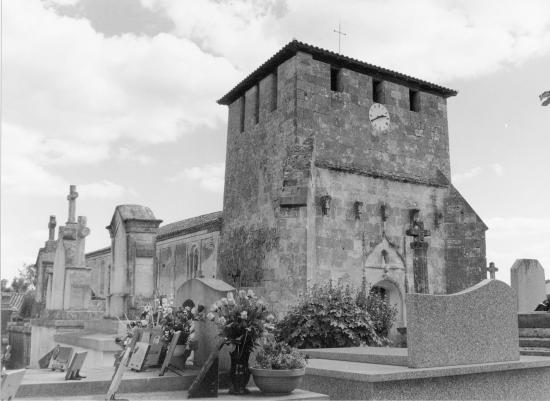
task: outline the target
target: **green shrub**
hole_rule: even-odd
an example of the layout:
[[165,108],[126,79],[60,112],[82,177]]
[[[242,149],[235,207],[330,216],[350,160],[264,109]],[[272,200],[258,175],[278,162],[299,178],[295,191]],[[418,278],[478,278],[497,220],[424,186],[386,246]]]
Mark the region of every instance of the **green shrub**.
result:
[[318,284],[308,289],[296,305],[292,307],[286,316],[278,322],[276,328],[277,339],[298,348],[318,348],[347,347],[363,345],[374,346],[383,346],[389,343],[387,336],[397,314],[397,309],[391,306],[376,293],[371,293],[364,282],[360,289],[355,289],[341,284],[335,285],[330,282],[322,285]]
[[285,369],[299,369],[305,367],[307,363],[306,356],[295,348],[294,348],[283,342],[267,341],[261,348],[257,354],[254,366],[255,368],[280,370]]

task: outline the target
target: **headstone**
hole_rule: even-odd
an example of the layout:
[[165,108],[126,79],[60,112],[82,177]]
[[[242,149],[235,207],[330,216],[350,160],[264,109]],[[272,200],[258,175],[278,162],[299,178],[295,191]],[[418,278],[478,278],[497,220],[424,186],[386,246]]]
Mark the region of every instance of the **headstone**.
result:
[[79,380],[86,377],[80,375],[80,370],[83,365],[87,355],[87,352],[76,352],[73,357],[67,369],[65,380]]
[[7,400],[5,401],[14,399],[18,389],[20,385],[26,370],[24,369],[20,369],[18,370],[6,371],[2,374],[1,383],[0,398],[2,401]]
[[150,344],[149,347],[144,364],[142,369],[147,369],[145,368],[151,367],[158,366],[161,354],[162,349],[162,345],[157,343],[158,344]]
[[545,281],[545,275],[544,270],[540,263],[535,259],[517,259],[511,268],[511,285],[517,293],[517,305],[518,313],[526,313],[534,311],[537,306],[546,298]]
[[38,361],[39,365],[40,368],[45,369],[49,367],[51,360],[53,355],[56,350],[56,347],[46,354]]
[[223,344],[213,350],[203,366],[201,370],[191,385],[188,391],[188,398],[199,398],[216,397],[218,396],[219,380],[219,350]]
[[137,342],[134,348],[128,367],[136,371],[142,371],[150,345],[146,342]]
[[128,361],[130,356],[131,349],[128,345],[124,351],[123,355],[120,362],[116,368],[111,381],[106,397],[106,401],[110,401],[117,399],[115,397],[121,382],[124,373],[127,368]]
[[409,367],[418,368],[499,362],[519,360],[518,322],[515,293],[511,287],[499,280],[485,280],[461,292],[449,295],[407,294],[406,301],[408,326],[407,331],[408,359]]
[[[177,290],[175,301],[177,305],[181,305],[185,300],[190,299],[194,301],[196,305],[201,305],[205,307],[205,312],[208,313],[210,306],[220,299],[227,296],[227,293],[235,291],[235,288],[221,280],[204,278],[195,278],[187,281]],[[195,322],[195,336],[198,340],[194,354],[194,366],[203,366],[213,351],[217,349],[217,345],[219,341],[219,330],[216,324],[206,319],[205,321],[199,321]],[[220,370],[229,369],[230,363],[230,359],[227,351],[224,348],[220,353]]]
[[73,352],[73,347],[62,347],[58,345],[53,353],[50,365],[50,369],[54,371],[58,369],[64,371],[69,363],[71,357]]
[[166,370],[168,369],[173,370],[178,374],[178,370],[174,369],[172,369],[171,364],[171,360],[173,356],[177,343],[182,332],[178,331],[176,332],[175,332],[169,345],[166,354],[163,364],[159,373],[159,376],[163,376]]

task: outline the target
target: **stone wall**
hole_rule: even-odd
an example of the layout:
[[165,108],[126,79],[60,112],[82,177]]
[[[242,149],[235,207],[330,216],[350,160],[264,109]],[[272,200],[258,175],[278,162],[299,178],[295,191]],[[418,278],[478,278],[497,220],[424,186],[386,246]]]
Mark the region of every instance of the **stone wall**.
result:
[[91,274],[91,288],[96,297],[105,298],[109,291],[109,276],[112,264],[111,248],[105,248],[94,252],[86,254],[86,265],[92,269]]
[[219,238],[219,230],[216,226],[211,228],[178,236],[157,242],[156,247],[157,269],[157,291],[159,295],[175,296],[177,290],[184,282],[201,274],[207,278],[215,278],[217,273],[217,257]]
[[451,185],[448,195],[445,200],[445,205],[443,211],[445,238],[445,263],[447,274],[446,281],[447,293],[454,293],[470,287],[474,285],[487,277],[486,268],[486,250],[485,233],[487,227],[471,207],[455,188]]

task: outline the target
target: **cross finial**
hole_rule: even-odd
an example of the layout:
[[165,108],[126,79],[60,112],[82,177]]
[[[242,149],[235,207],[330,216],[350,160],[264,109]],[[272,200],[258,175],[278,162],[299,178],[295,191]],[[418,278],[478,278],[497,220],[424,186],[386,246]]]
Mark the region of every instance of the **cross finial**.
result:
[[550,105],[550,91],[544,91],[539,97],[542,106],[545,106]]
[[54,241],[55,237],[56,218],[55,215],[50,215],[49,224],[48,223],[49,235],[49,241]]
[[78,192],[76,192],[76,185],[70,185],[70,192],[68,196],[67,195],[67,199],[69,202],[69,208],[68,223],[76,223],[76,216],[75,218],[76,210],[76,199],[78,196]]
[[495,279],[495,272],[498,271],[498,268],[496,267],[494,262],[490,262],[488,267],[487,270],[490,274],[490,279],[493,280]]
[[338,53],[341,53],[341,36],[347,36],[347,34],[341,31],[341,23],[339,22],[338,30],[334,29],[333,31],[338,34]]

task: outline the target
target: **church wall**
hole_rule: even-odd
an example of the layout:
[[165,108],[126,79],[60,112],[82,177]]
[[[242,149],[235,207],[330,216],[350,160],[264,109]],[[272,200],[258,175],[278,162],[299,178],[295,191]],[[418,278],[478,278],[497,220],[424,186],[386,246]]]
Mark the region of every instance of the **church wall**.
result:
[[445,201],[444,215],[446,238],[446,252],[445,256],[447,272],[447,293],[453,293],[458,292],[475,284],[487,277],[487,271],[485,232],[487,228],[471,207],[454,187],[450,187],[449,195]]
[[[365,270],[368,283],[372,285],[382,279],[380,270],[363,269],[366,260],[383,239],[383,232],[394,250],[404,259],[407,271],[408,292],[413,292],[413,255],[410,245],[412,237],[406,236],[406,231],[410,226],[410,209],[419,209],[424,228],[430,230],[430,236],[426,237],[428,244],[428,284],[430,293],[442,294],[446,292],[446,282],[444,265],[445,259],[444,225],[436,223],[436,213],[442,210],[447,189],[381,179],[317,168],[315,174],[316,199],[328,194],[331,198],[330,211],[324,216],[320,202],[316,202],[314,210],[315,218],[316,266],[313,273],[315,281],[325,281],[330,278],[356,284],[360,283]],[[404,291],[405,272],[390,270],[389,274]],[[362,214],[358,220],[353,206],[356,201],[363,202]],[[381,205],[385,205],[386,222],[382,220]]]
[[311,142],[298,135],[295,128],[296,98],[296,71],[300,62],[296,56],[279,65],[277,72],[277,108],[272,110],[273,73],[259,82],[259,123],[255,123],[256,98],[256,86],[249,89],[245,96],[245,130],[241,133],[240,126],[242,99],[238,99],[229,106],[228,131],[224,197],[224,219],[222,227],[218,259],[220,278],[237,287],[254,287],[272,303],[284,305],[305,286],[306,274],[306,210],[309,170],[309,156],[303,157],[307,153],[311,154]]
[[299,79],[298,90],[308,95],[304,101],[304,108],[311,110],[314,114],[309,116],[317,126],[315,134],[315,163],[323,166],[344,167],[363,172],[381,172],[386,175],[437,180],[437,169],[441,170],[446,177],[450,177],[450,165],[446,106],[446,98],[420,91],[420,111],[411,111],[409,107],[409,87],[383,80],[384,96],[383,105],[389,110],[390,124],[388,131],[375,132],[369,119],[369,110],[373,103],[373,77],[342,68],[339,74],[339,91],[330,91],[330,65],[322,62],[311,59],[311,68]]
[[[195,277],[202,271],[202,275],[206,278],[215,278],[217,273],[217,257],[219,238],[219,231],[216,229],[206,229],[200,231],[175,237],[157,242],[156,247],[157,271],[157,290],[159,295],[163,295],[175,297],[178,289],[185,281]],[[194,264],[195,250],[197,251],[198,261],[197,269],[194,273]]]

